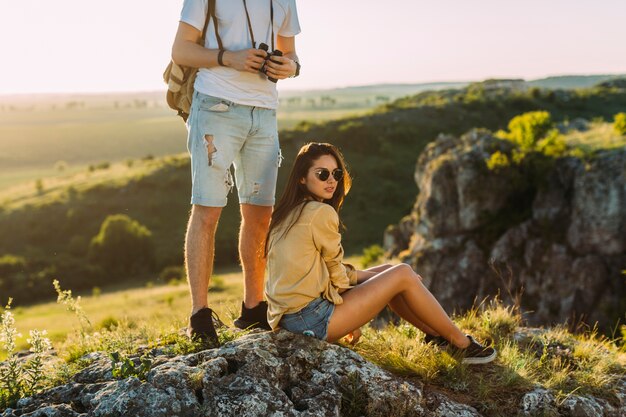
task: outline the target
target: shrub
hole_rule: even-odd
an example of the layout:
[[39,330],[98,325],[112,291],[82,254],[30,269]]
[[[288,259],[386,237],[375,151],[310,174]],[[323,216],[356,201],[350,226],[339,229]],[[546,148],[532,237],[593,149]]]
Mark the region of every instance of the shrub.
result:
[[11,311],[11,298],[0,317],[0,347],[7,352],[7,359],[0,364],[0,410],[12,406],[18,399],[37,393],[42,386],[42,382],[45,378],[44,365],[44,358],[52,347],[50,340],[46,336],[46,331],[33,330],[29,331],[30,337],[27,341],[31,346],[30,350],[32,354],[26,362],[18,360],[16,349],[16,339],[21,336],[15,328],[15,320]]
[[494,171],[498,172],[499,170],[510,166],[510,162],[508,156],[500,151],[496,151],[488,160],[486,160],[487,167],[490,171]]
[[22,271],[26,268],[27,264],[25,258],[18,256],[7,254],[0,257],[0,276],[6,276],[18,272]]
[[536,143],[548,133],[552,129],[553,125],[550,113],[546,111],[535,111],[525,113],[515,117],[510,121],[508,127],[510,131],[506,134],[506,138],[519,145],[524,150],[530,150],[534,148]]
[[42,194],[44,190],[44,186],[43,181],[42,179],[37,179],[35,182],[35,187],[38,194]]
[[557,129],[551,129],[547,134],[545,138],[538,141],[536,145],[537,150],[547,156],[554,157],[558,157],[562,156],[566,153],[567,149],[567,145],[563,137]]
[[99,232],[91,241],[89,253],[92,260],[101,265],[104,271],[116,274],[130,273],[150,270],[154,263],[154,250],[152,234],[145,226],[123,214],[109,215],[102,224]]
[[218,275],[211,276],[209,289],[213,292],[220,292],[225,290],[226,289],[225,282],[224,278]]
[[626,113],[622,112],[617,114],[614,117],[614,128],[615,132],[619,135],[626,135]]
[[102,319],[98,325],[98,328],[103,329],[110,331],[114,330],[120,324],[118,319],[112,316],[108,316],[103,319]]
[[56,171],[63,172],[68,168],[68,164],[64,161],[60,160],[54,164],[54,168]]
[[384,254],[383,248],[379,245],[371,245],[363,250],[363,255],[361,261],[363,268],[367,268],[379,262],[380,258],[382,258]]
[[168,266],[163,269],[159,275],[159,281],[161,282],[168,283],[173,280],[176,280],[182,282],[186,280],[186,274],[184,266]]

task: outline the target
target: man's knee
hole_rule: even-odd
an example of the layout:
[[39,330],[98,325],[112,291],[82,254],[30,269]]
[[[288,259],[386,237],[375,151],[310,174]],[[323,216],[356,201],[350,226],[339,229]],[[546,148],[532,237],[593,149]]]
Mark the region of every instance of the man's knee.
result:
[[213,230],[218,222],[221,213],[222,207],[209,207],[197,205],[193,205],[191,213],[191,223],[196,224],[204,229],[208,229]]
[[261,227],[268,225],[271,218],[273,207],[269,206],[262,206],[247,204],[241,204],[241,213],[243,222],[248,224],[257,225]]

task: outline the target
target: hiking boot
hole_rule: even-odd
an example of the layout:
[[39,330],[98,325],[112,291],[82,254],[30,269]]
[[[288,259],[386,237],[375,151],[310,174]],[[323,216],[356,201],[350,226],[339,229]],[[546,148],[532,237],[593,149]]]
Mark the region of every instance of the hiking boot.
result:
[[447,347],[449,344],[448,340],[439,335],[437,336],[426,334],[424,341],[426,344],[431,343],[435,345],[436,346],[443,348]]
[[470,341],[470,345],[464,349],[454,348],[454,353],[462,357],[462,363],[469,364],[486,364],[495,360],[497,353],[495,349],[491,347],[486,347],[475,341],[473,337],[469,335],[466,335]]
[[219,346],[218,336],[215,328],[224,326],[217,314],[207,307],[200,310],[191,316],[189,321],[189,325],[187,329],[187,335],[192,339],[196,339],[216,347]]
[[234,321],[235,326],[240,329],[254,329],[271,330],[267,320],[267,312],[268,306],[266,301],[262,301],[257,306],[250,309],[246,308],[244,303],[242,301],[241,316]]

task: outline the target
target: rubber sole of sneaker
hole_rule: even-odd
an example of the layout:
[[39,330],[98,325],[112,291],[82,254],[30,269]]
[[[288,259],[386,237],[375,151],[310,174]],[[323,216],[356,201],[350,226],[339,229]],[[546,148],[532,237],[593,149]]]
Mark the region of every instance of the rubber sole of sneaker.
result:
[[258,322],[249,322],[239,318],[235,320],[234,320],[233,324],[238,328],[242,330],[255,329],[267,330],[271,330],[271,328],[266,327],[262,324]]
[[485,357],[474,357],[464,358],[462,359],[462,363],[472,365],[482,364],[486,364],[491,362],[494,361],[497,356],[497,352],[494,348],[494,352],[490,355]]

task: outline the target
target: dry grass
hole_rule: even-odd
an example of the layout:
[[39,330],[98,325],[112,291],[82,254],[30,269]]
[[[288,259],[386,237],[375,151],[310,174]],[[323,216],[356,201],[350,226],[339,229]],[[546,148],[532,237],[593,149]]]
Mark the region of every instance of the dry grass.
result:
[[494,300],[453,319],[463,331],[494,345],[498,352],[498,357],[494,363],[481,366],[468,366],[459,362],[445,350],[423,343],[423,334],[406,323],[396,326],[390,326],[382,332],[367,328],[355,350],[367,359],[394,373],[416,378],[432,389],[445,392],[453,398],[473,406],[486,415],[494,416],[515,414],[522,395],[538,385],[553,391],[559,403],[572,393],[594,395],[614,402],[617,382],[626,375],[626,355],[611,341],[595,333],[572,335],[563,327],[520,332],[521,317],[514,309]]

